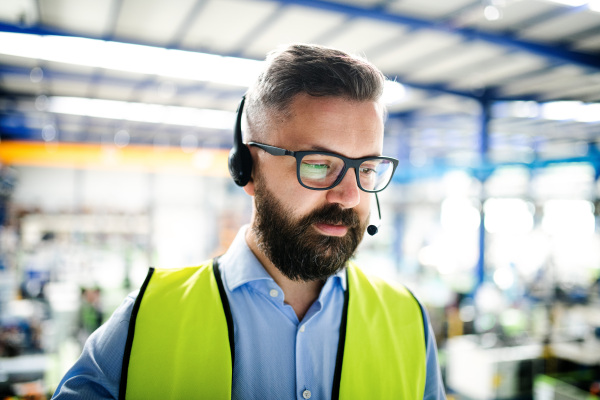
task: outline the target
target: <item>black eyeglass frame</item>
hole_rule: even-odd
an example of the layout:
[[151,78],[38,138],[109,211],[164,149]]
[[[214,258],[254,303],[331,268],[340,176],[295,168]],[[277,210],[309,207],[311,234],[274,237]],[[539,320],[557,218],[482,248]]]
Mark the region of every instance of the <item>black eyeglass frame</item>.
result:
[[[292,151],[277,147],[255,142],[248,142],[248,146],[253,146],[261,149],[274,156],[293,156],[296,160],[297,167],[296,169],[298,182],[304,187],[311,190],[330,190],[339,184],[343,180],[349,168],[354,168],[358,187],[365,192],[372,193],[377,193],[385,189],[391,181],[400,160],[391,157],[381,156],[373,156],[355,159],[349,158],[336,153],[321,151]],[[316,188],[308,186],[302,182],[300,174],[301,161],[306,155],[318,154],[337,157],[344,162],[344,167],[332,185],[322,188]],[[373,160],[386,160],[392,162],[392,171],[389,180],[383,188],[376,190],[368,190],[362,187],[360,182],[359,169],[360,165],[366,161]]]

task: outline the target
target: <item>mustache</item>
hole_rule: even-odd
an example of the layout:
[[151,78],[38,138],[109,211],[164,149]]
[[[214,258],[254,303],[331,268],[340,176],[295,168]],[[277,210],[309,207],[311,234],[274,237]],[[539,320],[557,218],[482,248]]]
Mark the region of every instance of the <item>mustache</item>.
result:
[[335,225],[340,224],[350,228],[354,228],[360,226],[360,219],[357,212],[353,209],[342,209],[338,204],[328,204],[314,211],[310,214],[302,219],[300,225],[308,227],[313,224],[318,223],[330,224]]

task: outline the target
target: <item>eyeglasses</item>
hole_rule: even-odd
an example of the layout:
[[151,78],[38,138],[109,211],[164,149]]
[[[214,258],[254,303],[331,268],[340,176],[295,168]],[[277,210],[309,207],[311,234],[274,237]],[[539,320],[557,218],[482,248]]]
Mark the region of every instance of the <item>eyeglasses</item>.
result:
[[292,151],[264,144],[249,141],[248,145],[257,147],[274,156],[290,156],[295,157],[297,165],[297,179],[303,187],[314,190],[328,190],[338,185],[343,179],[349,168],[354,168],[358,187],[365,192],[373,193],[381,191],[389,185],[399,160],[389,157],[378,156],[355,159],[348,158],[334,153],[318,151]]

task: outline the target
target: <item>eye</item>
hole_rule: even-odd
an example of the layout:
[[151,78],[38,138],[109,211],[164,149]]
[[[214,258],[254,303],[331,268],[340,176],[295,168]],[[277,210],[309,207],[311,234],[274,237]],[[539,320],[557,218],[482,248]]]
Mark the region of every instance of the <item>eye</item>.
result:
[[380,164],[376,163],[364,162],[366,163],[362,163],[359,169],[359,170],[362,175],[366,175],[366,176],[375,174],[377,173],[377,169],[379,165]]
[[372,174],[376,172],[374,169],[366,167],[361,167],[360,170],[361,174],[368,175]]
[[302,162],[300,168],[300,172],[302,177],[308,179],[322,179],[326,177],[330,168],[329,164],[314,162]]

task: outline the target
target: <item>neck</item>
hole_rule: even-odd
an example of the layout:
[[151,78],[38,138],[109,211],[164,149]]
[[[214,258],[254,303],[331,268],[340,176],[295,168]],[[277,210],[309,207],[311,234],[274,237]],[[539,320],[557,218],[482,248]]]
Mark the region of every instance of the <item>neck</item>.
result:
[[283,274],[281,272],[259,248],[257,241],[252,228],[249,228],[246,233],[246,241],[249,247],[268,273],[282,290],[284,294],[285,303],[291,306],[294,310],[300,322],[310,307],[318,297],[324,284],[324,281],[308,281],[310,282],[292,280]]

